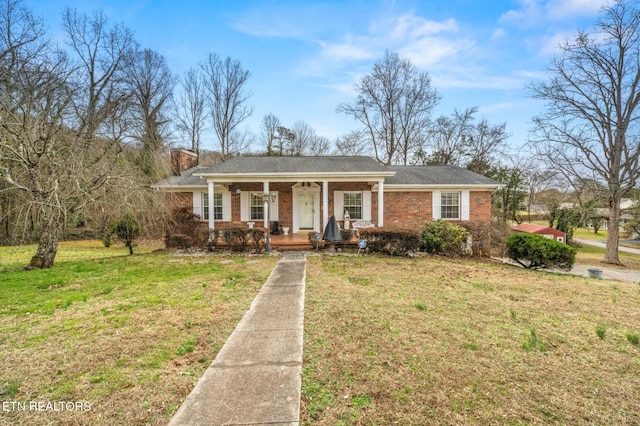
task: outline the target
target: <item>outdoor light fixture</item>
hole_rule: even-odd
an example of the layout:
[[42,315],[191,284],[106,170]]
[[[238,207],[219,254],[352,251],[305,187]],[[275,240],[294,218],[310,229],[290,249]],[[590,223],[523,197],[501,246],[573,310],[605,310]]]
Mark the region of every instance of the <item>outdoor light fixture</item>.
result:
[[277,194],[273,193],[271,194],[269,193],[263,193],[263,202],[267,204],[267,209],[266,216],[267,220],[266,233],[266,247],[265,251],[268,253],[271,252],[270,237],[270,228],[271,224],[270,217],[270,204],[276,201]]
[[242,191],[241,190],[240,188],[237,188],[235,191],[236,194],[239,195],[240,195]]

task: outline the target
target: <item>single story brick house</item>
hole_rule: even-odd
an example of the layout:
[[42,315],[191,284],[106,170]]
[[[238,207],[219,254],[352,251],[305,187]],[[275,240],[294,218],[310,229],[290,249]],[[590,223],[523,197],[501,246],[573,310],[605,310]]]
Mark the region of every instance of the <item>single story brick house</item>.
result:
[[237,157],[217,165],[198,166],[193,152],[181,149],[172,151],[171,163],[174,175],[154,185],[156,189],[173,194],[174,202],[186,206],[208,223],[209,229],[217,229],[240,224],[266,226],[267,217],[294,233],[313,231],[321,232],[331,216],[335,216],[342,228],[357,222],[369,222],[377,227],[420,228],[426,220],[438,219],[489,225],[491,218],[491,193],[503,184],[456,166],[386,166],[367,156],[286,157],[250,156]]

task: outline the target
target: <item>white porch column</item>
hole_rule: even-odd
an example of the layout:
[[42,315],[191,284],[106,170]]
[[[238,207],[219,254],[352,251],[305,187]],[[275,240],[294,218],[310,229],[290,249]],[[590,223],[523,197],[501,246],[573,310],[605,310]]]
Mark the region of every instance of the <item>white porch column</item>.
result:
[[384,181],[380,180],[378,183],[378,221],[377,226],[379,227],[383,227],[384,225]]
[[324,231],[329,219],[329,200],[328,185],[328,181],[322,181],[322,200],[323,218],[323,222],[322,233]]
[[208,221],[208,225],[210,230],[215,230],[215,225],[214,202],[214,182],[208,181],[208,210],[209,214]]
[[[264,210],[263,214],[264,220],[264,228],[268,230],[269,224],[269,203],[268,198],[267,196],[264,202]],[[269,183],[270,182],[266,181],[263,184],[263,190],[264,194],[269,194]]]

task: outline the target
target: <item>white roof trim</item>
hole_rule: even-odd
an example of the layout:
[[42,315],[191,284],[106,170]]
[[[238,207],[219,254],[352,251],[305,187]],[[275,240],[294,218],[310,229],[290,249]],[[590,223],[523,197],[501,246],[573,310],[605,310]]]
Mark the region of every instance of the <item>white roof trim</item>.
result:
[[[497,185],[475,184],[449,184],[445,185],[441,184],[384,184],[384,192],[423,192],[428,191],[453,189],[470,190],[477,190],[475,191],[485,190],[492,191],[504,187],[504,184]],[[377,184],[372,187],[372,191],[377,192],[378,190],[378,185]]]
[[276,182],[309,181],[320,181],[324,180],[339,181],[368,181],[381,178],[395,176],[395,171],[387,172],[339,172],[314,172],[310,173],[306,172],[291,172],[269,173],[218,173],[214,174],[208,173],[194,173],[193,176],[202,177],[208,181],[219,182],[261,182],[265,181]]

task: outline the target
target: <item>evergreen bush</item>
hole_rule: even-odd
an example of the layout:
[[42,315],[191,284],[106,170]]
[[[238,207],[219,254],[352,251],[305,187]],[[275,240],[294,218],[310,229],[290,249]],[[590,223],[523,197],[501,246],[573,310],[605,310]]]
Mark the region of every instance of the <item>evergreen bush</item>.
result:
[[470,233],[463,227],[440,219],[435,221],[428,221],[424,224],[421,236],[423,250],[428,253],[437,253],[459,255],[464,254],[467,241]]
[[576,250],[572,247],[554,240],[546,238],[540,235],[524,233],[514,233],[506,240],[507,252],[508,257],[524,267],[529,269],[548,268],[570,269],[573,265],[575,261]]

